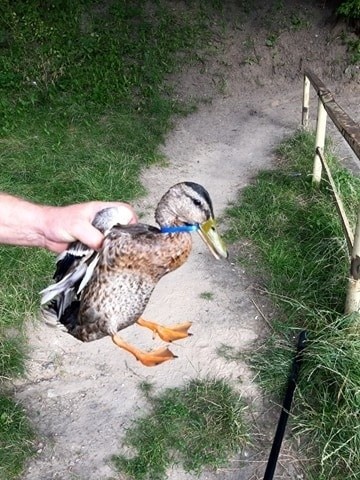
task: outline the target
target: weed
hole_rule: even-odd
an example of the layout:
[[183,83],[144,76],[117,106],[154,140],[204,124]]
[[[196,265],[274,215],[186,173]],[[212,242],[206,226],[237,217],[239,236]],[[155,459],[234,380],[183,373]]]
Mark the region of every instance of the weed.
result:
[[207,300],[213,300],[214,296],[215,295],[211,292],[203,292],[200,294],[200,298]]
[[258,56],[247,56],[249,57],[245,57],[242,63],[245,65],[259,65],[261,60],[262,59]]
[[193,380],[182,388],[169,389],[157,396],[153,396],[148,384],[145,389],[147,398],[151,403],[151,412],[146,416],[135,421],[133,427],[127,431],[124,441],[125,445],[130,448],[133,453],[130,459],[122,455],[115,456],[113,460],[117,468],[135,480],[160,480],[165,479],[167,470],[172,464],[181,462],[186,471],[198,473],[205,467],[215,468],[225,464],[230,456],[244,447],[248,440],[243,416],[245,407],[238,395],[225,381],[209,379],[205,380]]
[[232,346],[221,344],[216,350],[218,355],[223,358],[227,360],[240,360],[244,358],[245,356],[243,352],[238,351]]
[[347,48],[350,55],[350,63],[354,65],[356,65],[360,63],[360,42],[359,38],[351,40],[347,40]]
[[278,39],[278,34],[274,33],[273,34],[269,34],[265,41],[265,45],[272,48],[275,47],[276,44]]
[[254,41],[251,37],[247,37],[243,44],[245,51],[246,55],[243,60],[242,63],[246,65],[260,64],[260,60],[261,60],[260,56],[256,54]]
[[298,13],[293,13],[290,17],[290,21],[291,29],[297,31],[302,29],[309,28],[310,24],[309,20],[307,19],[302,15]]

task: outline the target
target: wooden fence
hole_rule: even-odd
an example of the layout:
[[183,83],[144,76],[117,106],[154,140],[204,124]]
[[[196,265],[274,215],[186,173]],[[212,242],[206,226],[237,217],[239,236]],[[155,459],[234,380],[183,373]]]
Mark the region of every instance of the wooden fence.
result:
[[341,198],[337,190],[328,164],[324,155],[324,150],[326,131],[327,117],[329,116],[332,121],[354,152],[360,161],[360,126],[350,118],[335,100],[331,92],[311,70],[306,69],[304,73],[304,81],[302,115],[302,124],[304,128],[308,128],[309,120],[310,85],[316,90],[318,97],[316,129],[315,150],[313,173],[313,184],[320,184],[323,169],[324,169],[332,189],[336,205],[342,224],[349,252],[349,259],[350,266],[348,287],[345,308],[345,313],[360,312],[360,206],[357,206],[359,210],[358,212],[355,232],[353,232],[345,212]]

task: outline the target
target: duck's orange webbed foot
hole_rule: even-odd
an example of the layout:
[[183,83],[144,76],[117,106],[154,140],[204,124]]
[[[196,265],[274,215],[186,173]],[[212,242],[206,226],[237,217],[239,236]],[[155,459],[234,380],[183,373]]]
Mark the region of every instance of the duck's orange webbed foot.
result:
[[119,347],[124,349],[134,355],[136,359],[146,366],[155,366],[160,364],[166,361],[177,357],[166,347],[162,347],[155,350],[149,352],[145,352],[138,349],[132,345],[126,342],[120,337],[117,335],[113,335],[112,338],[113,342]]
[[137,322],[139,325],[148,328],[159,335],[160,338],[166,342],[170,342],[182,339],[192,335],[188,331],[192,324],[191,322],[187,322],[180,324],[176,324],[171,326],[167,326],[160,325],[156,323],[148,321],[140,317]]

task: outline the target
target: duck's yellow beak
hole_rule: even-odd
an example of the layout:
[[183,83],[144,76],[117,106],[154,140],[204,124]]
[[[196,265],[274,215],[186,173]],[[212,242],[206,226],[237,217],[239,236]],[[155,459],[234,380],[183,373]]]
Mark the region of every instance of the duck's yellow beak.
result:
[[199,235],[206,244],[216,259],[220,259],[220,257],[226,258],[228,257],[228,253],[227,249],[216,228],[215,219],[211,218],[200,225],[200,229],[198,231]]

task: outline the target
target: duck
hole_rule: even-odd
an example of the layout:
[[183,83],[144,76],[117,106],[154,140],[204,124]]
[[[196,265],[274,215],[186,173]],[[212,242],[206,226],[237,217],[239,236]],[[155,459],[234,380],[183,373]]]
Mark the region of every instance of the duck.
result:
[[208,191],[200,184],[190,181],[185,181],[173,185],[161,198],[155,210],[155,220],[158,226],[154,226],[142,223],[123,225],[120,221],[120,213],[117,207],[110,207],[97,212],[92,224],[104,234],[104,241],[99,251],[95,251],[78,241],[71,243],[69,248],[57,257],[54,282],[40,292],[42,312],[45,318],[54,317],[58,325],[81,342],[90,342],[107,336],[111,337],[114,344],[130,353],[145,366],[154,366],[176,357],[167,346],[148,351],[144,351],[127,342],[119,335],[120,331],[134,324],[147,328],[167,343],[186,338],[190,335],[191,322],[167,326],[144,319],[142,315],[155,287],[162,277],[182,266],[187,260],[192,249],[192,233],[197,232],[215,259],[228,258],[228,251],[217,229],[212,202]]

